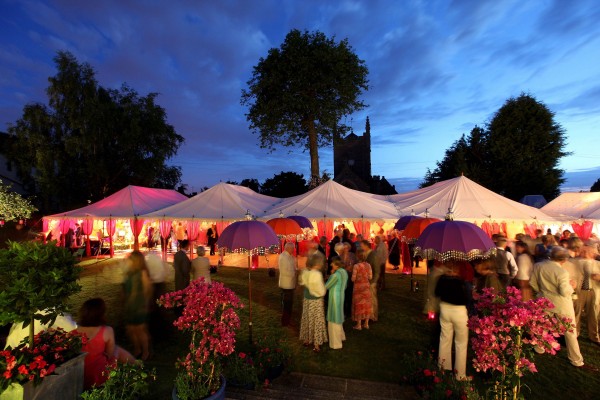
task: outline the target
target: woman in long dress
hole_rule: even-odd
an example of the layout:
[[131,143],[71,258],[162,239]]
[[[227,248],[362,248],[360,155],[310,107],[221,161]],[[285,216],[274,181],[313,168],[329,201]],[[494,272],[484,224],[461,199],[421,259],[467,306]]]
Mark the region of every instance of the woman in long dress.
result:
[[370,282],[372,278],[372,270],[370,264],[366,260],[366,256],[364,250],[359,247],[357,254],[358,263],[354,265],[351,279],[354,284],[352,302],[352,318],[356,325],[352,328],[359,330],[363,328],[369,329],[369,320],[373,315],[373,309]]
[[123,283],[123,287],[125,298],[125,313],[124,318],[126,326],[126,331],[129,338],[133,345],[133,353],[135,357],[141,357],[145,362],[150,354],[149,345],[150,341],[150,337],[147,326],[149,307],[149,302],[152,296],[152,285],[150,281],[145,259],[142,253],[138,251],[133,251],[128,258],[129,266]]
[[317,262],[310,262],[302,272],[299,279],[299,284],[304,286],[304,290],[303,307],[300,328],[300,339],[307,347],[313,344],[313,351],[319,352],[322,344],[328,341],[325,321],[324,304],[324,298],[326,291],[321,270],[322,266]]
[[342,349],[342,343],[346,338],[343,328],[344,316],[344,302],[345,290],[348,279],[348,275],[344,267],[344,262],[339,258],[334,258],[331,263],[331,267],[332,273],[328,279],[325,286],[328,291],[328,304],[327,315],[329,339],[329,346],[333,349]]

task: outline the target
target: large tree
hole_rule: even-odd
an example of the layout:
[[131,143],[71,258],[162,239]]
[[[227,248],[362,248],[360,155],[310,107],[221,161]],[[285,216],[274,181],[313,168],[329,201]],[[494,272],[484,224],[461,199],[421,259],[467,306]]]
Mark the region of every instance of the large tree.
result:
[[600,178],[593,183],[590,189],[590,192],[600,192]]
[[241,103],[249,108],[246,116],[252,130],[259,135],[261,147],[272,151],[278,145],[293,147],[302,147],[309,150],[311,166],[311,184],[318,182],[320,176],[318,152],[319,146],[331,145],[335,133],[344,134],[349,128],[341,122],[342,117],[364,108],[365,104],[359,98],[362,93],[368,89],[368,71],[364,61],[358,58],[346,39],[338,42],[318,31],[314,32],[291,30],[280,47],[270,49],[266,58],[261,58],[253,70],[253,77],[247,82],[248,89],[242,91]]
[[286,197],[291,197],[305,193],[308,189],[307,183],[303,176],[297,173],[291,171],[287,172],[282,172],[274,175],[272,178],[267,178],[261,186],[261,193],[266,195],[283,198]]
[[530,95],[522,94],[518,97],[508,99],[496,113],[485,129],[475,127],[467,138],[463,136],[447,150],[443,160],[438,162],[434,171],[427,171],[422,187],[463,174],[486,187],[511,199],[518,200],[529,194],[540,194],[549,199],[555,198],[559,193],[559,187],[564,182],[563,171],[557,168],[560,159],[569,153],[564,152],[565,140],[565,131],[554,119],[554,114],[543,104]]
[[558,168],[559,160],[568,154],[564,149],[566,142],[566,132],[554,119],[555,114],[544,104],[529,94],[522,94],[518,97],[508,99],[495,115],[489,124],[488,131],[489,158],[492,163],[490,167],[493,177],[491,189],[513,200],[520,200],[523,196],[533,194],[542,194],[548,201],[560,195],[560,186],[564,181],[563,175],[564,171]]
[[80,64],[69,52],[59,52],[54,60],[58,71],[56,75],[49,78],[50,85],[47,89],[48,105],[37,103],[25,105],[21,119],[9,127],[9,133],[15,138],[10,157],[17,166],[19,174],[27,188],[36,195],[44,212],[62,210],[84,205],[88,200],[96,201],[130,184],[144,186],[173,188],[180,182],[181,172],[178,167],[169,166],[165,163],[175,155],[183,139],[166,120],[166,111],[155,102],[157,94],[153,93],[141,97],[134,89],[124,85],[118,90],[102,88],[96,80],[93,68],[87,63]]
[[38,211],[28,199],[24,198],[17,193],[11,190],[11,185],[5,185],[0,178],[0,220],[5,221],[10,221],[22,218],[29,218],[33,212]]

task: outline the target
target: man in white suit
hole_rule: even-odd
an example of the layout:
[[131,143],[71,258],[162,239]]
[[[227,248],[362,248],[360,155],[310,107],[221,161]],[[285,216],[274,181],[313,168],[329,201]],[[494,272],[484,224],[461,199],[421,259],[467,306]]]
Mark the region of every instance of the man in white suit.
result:
[[[574,288],[570,280],[569,273],[561,267],[569,259],[569,254],[567,250],[559,246],[555,246],[551,248],[550,256],[550,260],[543,261],[534,265],[533,272],[530,280],[530,284],[534,291],[538,292],[538,296],[544,297],[551,301],[555,307],[547,311],[571,319],[573,325],[575,324],[575,316],[572,298]],[[565,338],[568,358],[572,365],[576,367],[582,367],[584,364],[577,339],[577,327],[573,326],[573,329],[565,333]]]

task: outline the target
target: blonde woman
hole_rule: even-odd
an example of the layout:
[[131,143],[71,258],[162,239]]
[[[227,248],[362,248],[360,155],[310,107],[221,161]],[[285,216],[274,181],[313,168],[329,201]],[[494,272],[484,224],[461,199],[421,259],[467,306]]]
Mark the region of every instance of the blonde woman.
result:
[[302,272],[299,279],[299,284],[304,286],[304,294],[302,315],[300,327],[300,339],[304,344],[307,347],[313,344],[313,351],[320,352],[322,344],[328,341],[324,309],[324,298],[326,291],[321,271],[322,265],[322,261],[320,257],[313,255],[307,260],[307,266]]

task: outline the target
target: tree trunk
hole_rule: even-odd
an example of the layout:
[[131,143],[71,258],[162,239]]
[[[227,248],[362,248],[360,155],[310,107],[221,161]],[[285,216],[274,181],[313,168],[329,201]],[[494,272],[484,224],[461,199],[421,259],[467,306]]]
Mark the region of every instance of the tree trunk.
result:
[[310,158],[311,164],[311,170],[310,183],[315,185],[315,188],[319,182],[320,174],[319,162],[318,149],[318,144],[317,133],[313,119],[308,122],[309,149]]

